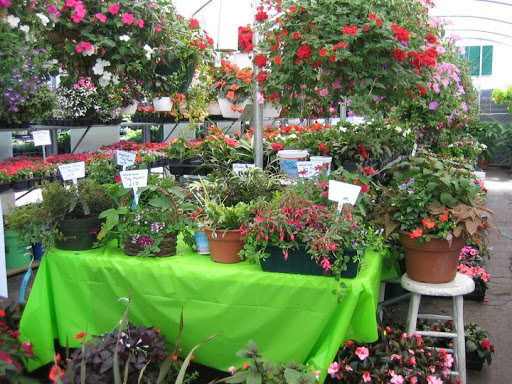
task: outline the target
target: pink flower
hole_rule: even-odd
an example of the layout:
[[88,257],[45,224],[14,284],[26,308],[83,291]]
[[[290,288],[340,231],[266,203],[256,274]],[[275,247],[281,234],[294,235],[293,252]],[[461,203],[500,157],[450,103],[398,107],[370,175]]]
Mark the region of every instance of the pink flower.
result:
[[320,96],[324,97],[328,95],[329,94],[329,90],[326,88],[321,89],[318,93]]
[[353,371],[352,367],[348,366],[350,365],[345,365],[344,370],[346,371],[344,372],[349,372]]
[[429,109],[432,110],[436,110],[439,106],[439,102],[435,101],[433,101],[429,103]]
[[363,382],[371,382],[371,376],[369,372],[370,371],[365,371],[362,376],[363,380]]
[[111,4],[108,9],[108,12],[112,14],[114,16],[118,14],[120,9],[120,6],[116,4]]
[[80,4],[76,5],[75,8],[75,12],[71,17],[74,23],[80,23],[84,18],[86,14],[86,11],[80,1]]
[[81,42],[75,46],[75,50],[77,53],[81,53],[85,51],[89,51],[93,49],[93,47],[91,43],[89,42]]
[[391,379],[390,382],[392,384],[402,384],[404,383],[404,379],[403,376],[399,375],[393,374]]
[[369,355],[369,350],[365,347],[358,347],[355,352],[355,353],[359,358],[361,360],[365,360]]
[[161,32],[162,31],[162,27],[159,25],[158,24],[155,28],[155,32]]
[[230,366],[232,367],[229,367],[228,372],[232,375],[236,372],[236,368],[234,366]]
[[133,14],[129,13],[123,13],[122,16],[122,22],[125,24],[130,25],[134,23],[135,22],[135,18]]
[[0,9],[3,8],[8,8],[12,5],[10,1],[6,0],[0,0]]
[[77,2],[76,0],[65,0],[65,5],[68,7],[74,7]]
[[434,376],[428,376],[427,379],[427,383],[430,384],[441,384],[444,382],[441,379]]
[[334,362],[330,364],[328,368],[328,374],[332,376],[330,377],[334,377],[339,370],[340,370],[340,365],[336,362]]
[[417,377],[413,376],[413,377],[409,379],[409,383],[412,384],[417,384],[418,380]]
[[448,368],[451,368],[453,364],[454,360],[453,356],[452,355],[447,353],[447,354],[444,355],[444,366]]
[[143,28],[144,26],[144,21],[143,19],[139,19],[136,24],[138,24],[136,25],[140,28]]
[[0,352],[0,359],[3,360],[9,364],[13,364],[13,361],[10,355],[5,352]]
[[55,14],[59,13],[58,9],[53,5],[49,4],[47,7],[47,12],[50,14]]
[[97,13],[95,16],[100,22],[105,23],[107,19],[107,16],[102,13]]
[[397,354],[392,354],[390,358],[391,360],[398,359],[396,360],[401,360],[402,358],[402,356]]

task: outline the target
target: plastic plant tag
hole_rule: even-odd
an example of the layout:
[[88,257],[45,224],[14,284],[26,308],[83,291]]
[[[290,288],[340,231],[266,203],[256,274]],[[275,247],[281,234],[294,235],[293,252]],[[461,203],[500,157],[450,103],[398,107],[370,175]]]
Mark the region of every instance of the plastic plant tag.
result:
[[85,164],[82,160],[82,162],[78,162],[66,164],[59,165],[59,170],[64,181],[73,180],[74,184],[76,179],[85,177]]
[[251,168],[255,168],[255,164],[247,164],[237,163],[233,163],[232,165],[232,169],[234,173],[238,176],[239,176],[244,172]]
[[35,146],[41,146],[50,145],[52,144],[49,130],[43,130],[39,131],[34,131],[32,132],[32,136],[34,143]]
[[340,207],[346,203],[353,205],[356,203],[358,197],[361,190],[361,186],[332,180],[329,181],[328,199],[332,201],[337,201]]
[[322,171],[323,166],[323,162],[321,161],[299,161],[298,160],[297,165],[298,176],[304,178],[310,178],[318,174]]
[[132,208],[133,208],[138,204],[139,196],[140,196],[137,190],[140,186],[141,187],[147,186],[148,172],[147,168],[141,170],[121,171],[120,174],[122,182],[124,188],[132,188],[134,195],[134,200]]
[[133,165],[135,162],[136,155],[135,153],[119,150],[117,150],[117,154],[116,156],[117,160],[117,164],[122,166],[124,172],[126,169],[126,167]]

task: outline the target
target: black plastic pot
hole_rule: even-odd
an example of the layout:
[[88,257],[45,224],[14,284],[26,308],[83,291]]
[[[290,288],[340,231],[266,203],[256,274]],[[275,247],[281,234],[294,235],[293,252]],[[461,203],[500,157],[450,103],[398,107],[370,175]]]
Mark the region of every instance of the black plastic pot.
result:
[[[330,276],[330,272],[325,273],[324,269],[307,253],[305,247],[302,246],[298,249],[290,249],[288,252],[288,258],[285,260],[281,249],[274,246],[267,246],[266,251],[271,254],[268,258],[260,261],[261,266],[263,271],[285,273],[291,273],[307,275]],[[342,272],[341,277],[346,278],[353,278],[357,276],[359,265],[359,261],[355,261],[351,258],[356,255],[356,250],[352,249],[348,249],[344,252],[350,256],[351,256],[346,270]]]
[[29,188],[29,180],[27,179],[23,179],[19,180],[13,180],[11,186],[14,190],[21,190]]
[[101,220],[97,218],[89,218],[87,219],[82,219],[64,220],[58,225],[57,229],[63,234],[64,238],[55,241],[55,245],[58,249],[65,250],[87,250],[93,248],[94,242],[97,241],[96,235],[101,227]]
[[480,370],[483,368],[484,360],[479,356],[477,351],[467,352],[466,350],[466,367],[467,369],[476,370]]

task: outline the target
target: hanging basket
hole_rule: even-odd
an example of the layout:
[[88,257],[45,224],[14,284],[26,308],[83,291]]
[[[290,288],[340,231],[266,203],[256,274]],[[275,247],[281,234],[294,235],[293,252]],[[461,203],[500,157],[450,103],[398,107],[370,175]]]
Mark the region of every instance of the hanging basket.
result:
[[155,111],[162,112],[169,112],[172,110],[173,104],[170,97],[157,97],[153,99],[153,104]]
[[417,244],[416,239],[410,239],[410,232],[400,230],[399,234],[401,243],[404,247],[406,267],[406,271],[409,277],[414,280],[427,283],[446,283],[452,281],[456,275],[459,263],[459,257],[462,247],[464,247],[466,239],[462,236],[454,237],[450,245],[448,240],[431,237],[430,241]]
[[[160,251],[150,255],[156,257],[166,257],[176,255],[177,233],[169,233],[165,234],[163,238],[159,245]],[[125,238],[123,241],[123,246],[124,254],[130,256],[136,256],[140,254],[144,249],[144,245],[137,243],[133,243],[130,238]]]

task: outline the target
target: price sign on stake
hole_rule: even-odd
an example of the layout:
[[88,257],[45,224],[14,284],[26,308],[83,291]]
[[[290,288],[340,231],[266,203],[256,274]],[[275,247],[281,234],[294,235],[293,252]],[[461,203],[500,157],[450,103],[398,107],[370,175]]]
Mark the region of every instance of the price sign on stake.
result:
[[322,161],[297,161],[298,176],[304,178],[309,178],[314,176],[320,173],[322,169],[323,163]]
[[341,207],[346,203],[353,205],[356,203],[358,197],[361,190],[361,186],[352,184],[329,180],[328,200],[337,201],[339,205],[338,207],[341,211]]
[[52,144],[49,130],[43,130],[39,131],[33,131],[32,134],[33,139],[35,147],[36,146],[41,146],[50,145]]
[[255,164],[249,164],[234,163],[232,166],[233,171],[236,175],[240,176],[241,173],[245,172],[250,168],[255,168]]
[[73,183],[76,184],[77,178],[85,178],[85,164],[82,160],[82,162],[78,162],[60,165],[59,166],[59,170],[64,181],[73,180]]
[[135,162],[136,155],[135,153],[119,150],[117,150],[117,157],[116,155],[117,160],[117,164],[122,166],[124,172],[126,169],[126,167],[133,165]]
[[142,170],[122,171],[121,170],[120,174],[122,182],[124,188],[132,188],[134,195],[134,202],[136,206],[138,203],[139,196],[137,192],[137,188],[147,186],[148,172],[147,168]]

